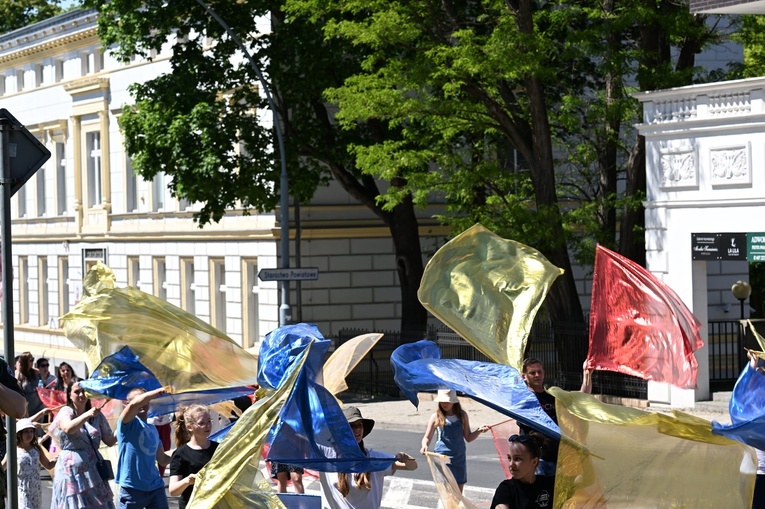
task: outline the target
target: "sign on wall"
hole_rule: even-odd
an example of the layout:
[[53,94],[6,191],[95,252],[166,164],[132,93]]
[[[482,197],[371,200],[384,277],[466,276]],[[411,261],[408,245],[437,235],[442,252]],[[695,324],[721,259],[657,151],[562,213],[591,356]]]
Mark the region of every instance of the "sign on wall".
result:
[[765,232],[758,233],[747,233],[747,260],[751,262],[761,262],[765,261]]
[[[692,233],[692,259],[713,261],[720,260],[747,260],[748,235],[752,234],[740,233]],[[763,253],[765,261],[765,240],[763,240]]]

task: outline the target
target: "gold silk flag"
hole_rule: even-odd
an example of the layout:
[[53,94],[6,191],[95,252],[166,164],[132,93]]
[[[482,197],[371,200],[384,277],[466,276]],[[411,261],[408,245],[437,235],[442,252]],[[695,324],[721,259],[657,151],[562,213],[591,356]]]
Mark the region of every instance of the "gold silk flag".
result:
[[429,465],[439,497],[441,504],[439,505],[445,509],[477,509],[476,505],[464,497],[451,471],[448,466],[449,459],[447,456],[435,453],[426,452],[425,455]]
[[332,353],[323,366],[323,385],[331,394],[335,395],[348,389],[345,379],[348,375],[384,335],[380,333],[369,333],[357,336],[345,342]]
[[223,333],[191,314],[159,298],[131,287],[114,288],[114,275],[109,267],[99,263],[87,273],[83,284],[84,297],[72,310],[61,318],[66,336],[73,344],[84,352],[91,372],[107,356],[127,345],[163,385],[172,385],[177,392],[196,391],[257,384],[257,358],[248,353]]
[[291,393],[310,351],[309,346],[302,354],[289,376],[279,388],[269,393],[246,410],[217,448],[209,462],[197,475],[193,492],[187,508],[196,509],[284,508],[277,495],[260,472],[259,465],[263,445],[271,428],[275,424],[284,405]]
[[549,262],[539,251],[515,241],[503,239],[481,225],[476,224],[441,247],[426,266],[417,296],[426,309],[496,363],[510,365],[520,371],[525,345],[535,316],[553,282],[564,271]]
[[641,508],[664,509],[687,508],[751,508],[757,464],[755,450],[741,443],[712,434],[710,421],[676,411],[668,415],[602,403],[592,396],[578,392],[568,392],[554,387],[548,390],[556,399],[558,420],[563,439],[560,443],[553,508]]

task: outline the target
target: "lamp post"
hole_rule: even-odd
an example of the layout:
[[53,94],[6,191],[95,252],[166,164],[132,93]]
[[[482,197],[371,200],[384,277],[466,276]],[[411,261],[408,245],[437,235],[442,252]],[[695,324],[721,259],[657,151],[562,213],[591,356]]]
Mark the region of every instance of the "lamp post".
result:
[[[202,0],[197,0],[198,4],[202,6],[225,30],[245,56],[259,81],[273,115],[273,120],[279,151],[281,165],[280,182],[281,195],[280,200],[280,208],[282,263],[282,268],[289,269],[289,206],[288,177],[287,173],[284,140],[280,122],[277,114],[277,110],[268,86],[254,59],[246,47],[227,23],[212,9]],[[281,280],[281,302],[279,312],[279,325],[284,326],[292,322],[292,313],[290,303],[290,285],[288,280]]]
[[740,318],[742,321],[745,317],[744,304],[746,299],[751,295],[752,289],[750,284],[744,281],[739,280],[731,286],[731,291],[735,298],[739,300],[740,304]]

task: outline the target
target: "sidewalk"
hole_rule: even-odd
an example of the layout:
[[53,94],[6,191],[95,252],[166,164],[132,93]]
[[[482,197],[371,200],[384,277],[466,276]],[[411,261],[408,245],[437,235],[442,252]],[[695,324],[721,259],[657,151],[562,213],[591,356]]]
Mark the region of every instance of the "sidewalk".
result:
[[[395,400],[387,399],[373,399],[363,396],[342,393],[338,395],[345,405],[353,405],[359,407],[364,417],[376,420],[376,427],[383,429],[409,431],[420,431],[424,433],[428,419],[436,408],[436,404],[432,401],[435,394],[427,393],[419,393],[418,397],[420,401],[419,409],[406,399]],[[467,397],[460,397],[460,404],[469,416],[472,428],[485,424],[497,424],[510,418]],[[697,402],[695,408],[683,409],[676,409],[710,421],[729,423],[728,404],[724,397],[717,401]],[[640,400],[623,400],[624,406],[642,406],[647,402]],[[664,407],[649,407],[640,409],[647,411],[668,413],[669,409]]]

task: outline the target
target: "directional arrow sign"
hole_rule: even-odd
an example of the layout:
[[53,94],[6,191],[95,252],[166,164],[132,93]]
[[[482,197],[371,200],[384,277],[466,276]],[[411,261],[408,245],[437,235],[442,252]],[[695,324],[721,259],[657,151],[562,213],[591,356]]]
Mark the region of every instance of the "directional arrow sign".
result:
[[315,267],[309,267],[307,268],[293,268],[271,269],[261,269],[258,274],[258,278],[262,281],[286,281],[309,280],[317,280],[319,276],[319,269]]
[[12,126],[9,130],[9,143],[8,147],[10,166],[10,177],[13,181],[11,185],[11,197],[15,194],[37,171],[51,156],[50,151],[30,132],[14,117],[5,109],[0,109],[0,123]]

